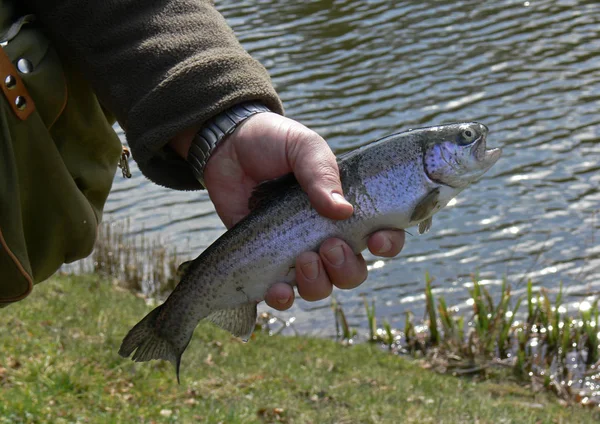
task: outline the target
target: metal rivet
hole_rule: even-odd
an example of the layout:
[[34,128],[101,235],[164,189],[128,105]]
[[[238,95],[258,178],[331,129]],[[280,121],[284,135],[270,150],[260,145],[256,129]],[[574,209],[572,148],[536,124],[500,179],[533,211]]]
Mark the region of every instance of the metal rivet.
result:
[[8,75],[5,79],[4,81],[5,85],[8,89],[12,89],[16,87],[17,82],[15,77],[11,75]]
[[15,100],[15,104],[18,110],[22,111],[23,110],[26,108],[27,104],[26,98],[22,96],[17,96]]
[[17,67],[20,72],[24,74],[25,74],[29,73],[33,71],[33,67],[32,63],[28,59],[22,58],[17,61]]

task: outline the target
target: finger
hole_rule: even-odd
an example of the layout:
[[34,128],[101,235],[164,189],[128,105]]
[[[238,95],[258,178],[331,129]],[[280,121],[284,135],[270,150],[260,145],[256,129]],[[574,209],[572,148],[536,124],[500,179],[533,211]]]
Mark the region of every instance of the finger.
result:
[[317,253],[313,252],[304,252],[297,257],[296,262],[296,279],[299,295],[304,299],[308,301],[314,301],[326,298],[331,294],[333,287],[326,272],[325,271],[321,259]]
[[370,252],[375,255],[385,257],[392,257],[398,255],[404,246],[405,238],[405,232],[402,230],[383,230],[372,234],[368,240],[367,245]]
[[272,308],[282,311],[289,309],[292,305],[294,301],[294,293],[293,289],[289,284],[281,283],[276,283],[269,288],[265,297],[265,302]]
[[351,248],[343,241],[339,239],[328,239],[320,247],[319,252],[323,262],[324,267],[333,285],[342,289],[352,289],[364,282],[367,276],[367,269],[366,264],[362,255],[355,255]]
[[316,210],[322,215],[332,219],[346,219],[352,215],[353,207],[343,196],[343,192],[340,180],[339,170],[335,156],[323,138],[313,131],[301,125],[291,126],[286,135],[286,148],[287,158],[291,168],[304,191],[308,194],[311,203]]

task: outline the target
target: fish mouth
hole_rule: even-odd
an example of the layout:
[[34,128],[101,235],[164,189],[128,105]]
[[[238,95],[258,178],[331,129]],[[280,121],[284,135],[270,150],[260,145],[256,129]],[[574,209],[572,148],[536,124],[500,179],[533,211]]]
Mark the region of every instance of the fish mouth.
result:
[[502,153],[502,148],[495,148],[487,149],[486,144],[486,135],[485,133],[476,141],[471,149],[471,153],[477,162],[481,164],[483,168],[488,168],[495,164],[500,157]]

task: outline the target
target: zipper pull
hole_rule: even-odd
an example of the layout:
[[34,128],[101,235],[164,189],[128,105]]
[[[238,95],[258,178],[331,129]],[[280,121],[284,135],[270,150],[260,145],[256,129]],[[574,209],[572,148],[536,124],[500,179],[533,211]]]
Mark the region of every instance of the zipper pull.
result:
[[122,146],[122,152],[118,165],[121,170],[122,170],[122,174],[123,178],[131,178],[132,176],[129,166],[128,161],[128,159],[131,155],[129,148],[125,146]]

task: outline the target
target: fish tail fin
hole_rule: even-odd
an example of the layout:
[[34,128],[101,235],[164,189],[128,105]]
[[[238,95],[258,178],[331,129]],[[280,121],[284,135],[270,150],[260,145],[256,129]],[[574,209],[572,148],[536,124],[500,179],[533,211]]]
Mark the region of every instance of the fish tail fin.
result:
[[136,362],[143,362],[155,359],[161,359],[170,361],[176,367],[177,380],[180,384],[179,372],[181,359],[185,346],[180,352],[171,341],[161,336],[158,332],[156,326],[156,322],[163,304],[153,310],[129,331],[123,340],[118,353],[125,358],[133,354],[132,360]]

